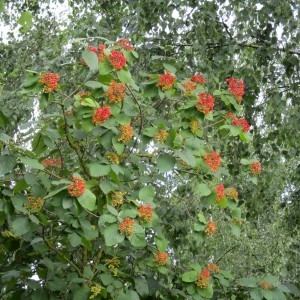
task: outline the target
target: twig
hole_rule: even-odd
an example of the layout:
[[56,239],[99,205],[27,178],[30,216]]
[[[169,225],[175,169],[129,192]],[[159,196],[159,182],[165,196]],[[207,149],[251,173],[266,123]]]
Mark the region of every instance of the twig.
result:
[[76,153],[78,157],[80,163],[84,171],[88,178],[92,178],[92,176],[90,175],[88,170],[83,161],[82,156],[78,148],[75,145],[74,146],[70,140],[68,133],[67,124],[66,115],[64,107],[65,106],[61,103],[60,105],[62,109],[63,113],[64,120],[65,124],[64,128],[67,141],[69,145]]
[[230,248],[222,255],[221,256],[220,258],[216,260],[216,264],[217,263],[228,253],[232,250],[238,247],[238,245],[234,245],[234,246]]
[[127,84],[125,84],[130,93],[133,98],[134,101],[138,107],[139,111],[140,115],[139,113],[140,121],[139,134],[141,133],[143,122],[143,114],[139,103],[131,89]]
[[49,249],[53,250],[65,260],[75,269],[80,277],[83,277],[83,274],[77,265],[67,257],[66,256],[63,252],[58,249],[53,245],[43,236],[44,237],[42,237],[45,243],[48,247]]

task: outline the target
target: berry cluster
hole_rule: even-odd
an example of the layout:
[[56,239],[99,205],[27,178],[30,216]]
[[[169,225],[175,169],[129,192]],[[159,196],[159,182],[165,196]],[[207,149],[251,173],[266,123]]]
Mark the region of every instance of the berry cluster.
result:
[[108,119],[111,115],[110,107],[108,106],[102,106],[104,107],[99,107],[94,110],[94,113],[92,118],[92,122],[96,125],[102,124],[104,122]]
[[159,251],[158,252],[155,257],[154,259],[154,263],[155,262],[157,266],[163,266],[167,264],[169,257],[168,253],[167,252],[163,252]]
[[76,197],[78,197],[84,193],[85,189],[85,180],[82,178],[74,176],[72,179],[73,184],[72,182],[68,187],[68,192],[71,196]]
[[239,226],[241,226],[243,224],[243,220],[239,218],[235,217],[233,217],[232,220],[233,223]]
[[48,159],[44,159],[41,163],[45,168],[48,167],[61,167],[62,163],[62,159],[60,158],[54,159],[56,158],[46,158]]
[[219,154],[219,153],[213,151],[211,152],[206,154],[204,157],[205,164],[210,168],[212,172],[217,172],[219,170],[221,163],[221,158]]
[[97,54],[98,52],[98,51],[97,47],[92,46],[88,46],[87,49],[88,51],[93,52]]
[[206,226],[205,231],[209,236],[213,236],[216,232],[217,229],[216,224],[214,221],[209,221]]
[[229,87],[229,91],[235,98],[239,104],[241,103],[243,95],[244,95],[244,89],[245,89],[243,80],[234,78],[228,78],[226,81]]
[[29,210],[35,211],[39,211],[43,208],[44,202],[42,198],[37,198],[36,200],[36,198],[32,196],[28,196],[28,204],[25,205],[25,207]]
[[199,126],[199,122],[195,119],[191,120],[189,125],[190,125],[191,132],[194,134],[195,134]]
[[193,82],[191,81],[187,81],[189,82],[185,82],[181,84],[184,87],[186,95],[187,94],[191,94],[192,91],[196,89],[196,84]]
[[232,120],[232,125],[237,126],[238,126],[242,127],[242,131],[247,132],[250,130],[250,126],[245,118],[236,119],[236,118]]
[[128,236],[129,236],[135,233],[133,226],[134,228],[134,219],[126,218],[125,218],[119,226],[119,229],[120,233],[125,235]]
[[192,82],[198,83],[202,85],[206,84],[205,83],[205,80],[203,75],[199,74],[196,74],[192,76],[191,79]]
[[111,273],[115,276],[117,276],[118,272],[118,269],[120,265],[120,261],[118,257],[114,257],[110,259],[107,259],[105,260],[105,264],[108,268]]
[[202,288],[207,288],[208,286],[209,281],[210,277],[210,272],[208,268],[203,268],[202,271],[197,274],[197,281],[195,282],[197,286],[197,287]]
[[124,49],[128,51],[134,50],[134,47],[133,47],[128,39],[123,38],[114,43],[114,45],[119,46]]
[[106,59],[106,57],[104,53],[104,51],[106,48],[107,47],[103,44],[99,44],[98,46],[98,50],[99,50],[97,57],[98,55],[98,61],[100,62]]
[[126,194],[126,192],[118,191],[114,191],[116,192],[113,192],[111,196],[112,200],[112,205],[115,207],[122,205],[124,201],[124,197]]
[[232,119],[232,120],[236,119],[236,114],[232,112],[228,112],[225,114],[225,118]]
[[92,294],[89,298],[89,299],[93,299],[98,296],[101,292],[102,288],[101,286],[97,284],[97,285],[92,286],[90,289],[90,290]]
[[[103,51],[107,48],[106,47],[104,44],[100,44],[99,43],[98,48],[93,46],[89,46],[88,45],[87,50],[93,52],[97,55],[98,59],[99,62],[104,60],[105,58],[106,60],[106,57]],[[86,62],[83,59],[82,64],[85,66],[87,66]]]
[[238,193],[236,189],[232,187],[231,188],[227,188],[225,191],[225,194],[228,199],[231,199],[237,201],[238,199]]
[[261,173],[262,169],[260,162],[255,162],[251,164],[250,167],[250,173],[255,176],[257,176]]
[[105,156],[109,161],[110,162],[114,164],[119,164],[120,162],[120,158],[118,154],[114,152],[106,152]]
[[139,215],[139,219],[141,222],[142,223],[146,223],[151,221],[153,216],[153,209],[150,204],[142,204],[140,208],[138,210]]
[[119,136],[118,141],[124,142],[128,142],[128,141],[132,140],[133,136],[133,128],[130,124],[129,122],[122,125],[120,127],[120,138]]
[[113,67],[117,70],[121,70],[126,64],[126,60],[125,56],[121,52],[114,50],[112,50],[109,56],[109,60]]
[[124,99],[126,95],[125,91],[126,87],[124,83],[117,83],[116,81],[112,80],[109,85],[108,89],[105,94],[108,98],[110,103],[116,102],[120,102]]
[[212,95],[208,94],[204,92],[200,94],[199,95],[198,100],[196,104],[197,110],[201,112],[206,115],[207,114],[213,110],[214,106],[214,100],[215,100]]
[[[88,91],[79,91],[77,94],[77,95],[82,96],[88,96],[92,94]],[[81,97],[79,100],[79,102],[81,102],[85,99]]]
[[158,143],[164,143],[166,140],[169,134],[166,130],[162,129],[160,130],[154,134],[154,140]]
[[216,201],[217,203],[221,201],[222,201],[225,196],[225,188],[223,184],[219,184],[215,189],[216,194],[217,192],[217,197]]
[[55,90],[57,89],[58,85],[59,78],[60,78],[58,74],[56,73],[45,73],[47,74],[42,74],[40,80],[38,81],[42,84],[44,84],[44,88],[43,89],[45,93],[50,93]]
[[260,285],[263,289],[268,290],[272,288],[272,285],[268,282],[263,280],[263,281],[260,282]]
[[161,90],[167,90],[171,89],[175,82],[175,76],[169,72],[167,71],[165,74],[159,75],[158,79],[157,86],[159,86],[163,89]]
[[207,267],[210,272],[219,273],[220,271],[220,267],[213,263],[209,263]]

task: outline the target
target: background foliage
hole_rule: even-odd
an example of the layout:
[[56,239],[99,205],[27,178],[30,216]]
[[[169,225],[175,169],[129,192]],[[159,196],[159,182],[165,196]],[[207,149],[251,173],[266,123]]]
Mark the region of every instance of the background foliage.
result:
[[[298,285],[299,281],[299,120],[299,38],[299,3],[291,0],[280,3],[268,3],[271,1],[162,1],[56,1],[1,1],[0,2],[1,14],[1,24],[9,30],[2,32],[1,54],[1,106],[0,111],[1,141],[1,174],[16,166],[6,145],[10,143],[20,169],[29,161],[19,161],[19,155],[31,157],[29,153],[19,153],[16,144],[28,149],[33,137],[37,131],[48,137],[43,143],[52,150],[58,137],[46,124],[50,121],[55,123],[56,113],[48,106],[46,116],[33,109],[38,103],[37,98],[25,95],[22,86],[27,70],[59,72],[65,95],[70,95],[88,76],[78,63],[82,52],[89,44],[97,45],[108,40],[114,41],[122,37],[129,37],[140,55],[130,70],[136,82],[143,82],[149,69],[154,74],[163,72],[163,63],[175,66],[178,80],[182,80],[194,72],[201,72],[207,80],[207,87],[211,90],[224,88],[224,78],[229,77],[243,78],[246,86],[246,92],[243,102],[245,116],[252,126],[253,142],[249,147],[233,139],[224,150],[211,132],[208,136],[213,146],[225,152],[229,158],[254,156],[262,163],[264,170],[256,186],[246,178],[238,175],[238,168],[234,164],[229,171],[236,176],[231,178],[242,187],[239,191],[239,202],[244,210],[243,230],[239,241],[221,230],[212,240],[207,241],[206,252],[215,254],[220,266],[231,271],[235,278],[257,276],[269,273],[278,275],[281,281]],[[175,251],[183,253],[183,259],[190,261],[193,254],[189,253],[188,232],[198,207],[197,198],[193,193],[195,187],[188,176],[173,176],[164,184],[155,185],[156,193],[168,197],[161,197],[157,211]],[[28,275],[33,273],[28,262],[19,259],[27,250],[17,241],[2,235],[2,243],[9,246],[11,258],[2,257],[2,282],[11,282],[9,271],[27,266]],[[172,123],[175,119],[167,99],[149,97],[142,110],[147,112],[150,105],[154,107],[162,120]],[[9,190],[16,177],[1,177],[1,199],[10,199],[15,191]],[[40,182],[30,171],[21,184],[34,187],[36,196],[40,193]],[[6,230],[7,211],[2,206],[1,213],[2,232]],[[16,228],[25,228],[29,224],[22,218]],[[158,118],[149,114],[149,125]],[[65,260],[56,266],[64,270]],[[56,7],[61,8],[62,12],[58,13]],[[74,158],[70,157],[70,165]]]

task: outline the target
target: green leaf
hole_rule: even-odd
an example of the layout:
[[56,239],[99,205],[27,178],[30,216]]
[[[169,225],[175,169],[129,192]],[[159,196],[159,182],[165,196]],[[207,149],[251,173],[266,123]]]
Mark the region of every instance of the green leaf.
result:
[[113,190],[114,190],[114,188],[110,182],[108,181],[101,181],[99,185],[100,189],[102,190],[104,194],[107,194]]
[[90,191],[91,190],[85,189],[84,193],[77,198],[79,203],[81,204],[81,206],[91,211],[93,211],[95,208],[96,200],[96,196]]
[[119,214],[120,217],[123,218],[135,218],[138,214],[137,210],[135,209],[127,209],[125,210],[121,210]]
[[193,167],[197,166],[196,165],[196,160],[192,152],[193,151],[187,150],[183,150],[179,151],[176,151],[175,154],[186,163],[190,166]]
[[5,10],[5,0],[0,0],[0,12],[4,12]]
[[276,287],[279,283],[279,281],[277,277],[272,275],[266,275],[264,278],[264,280],[268,282],[274,287]]
[[273,300],[275,296],[275,300],[276,298],[276,291],[274,290],[267,290],[261,289],[261,291],[260,291],[263,297],[268,300]]
[[143,96],[147,98],[150,98],[155,97],[158,93],[158,89],[156,85],[146,85],[143,91]]
[[202,197],[210,195],[212,192],[212,191],[207,184],[202,184],[204,183],[197,185],[195,189],[195,194],[198,196]]
[[250,292],[251,299],[256,300],[262,300],[263,298],[264,297],[260,294],[260,290],[258,289],[251,289]]
[[90,288],[85,285],[82,286],[78,289],[75,290],[73,296],[73,300],[83,300],[88,299],[90,292]]
[[50,198],[55,195],[61,192],[62,191],[67,189],[67,186],[65,186],[61,188],[56,190],[51,191],[48,195],[44,197],[44,200]]
[[85,84],[85,86],[89,87],[93,89],[103,88],[103,84],[97,81],[87,81]]
[[120,243],[124,240],[124,235],[121,235],[119,231],[119,227],[118,224],[110,224],[112,225],[108,225],[104,230],[104,234],[105,244],[107,246],[112,246],[116,245]]
[[109,61],[108,60],[104,60],[99,63],[99,74],[102,75],[106,75],[113,71],[113,67]]
[[15,157],[13,155],[9,155],[8,154],[0,156],[0,175],[4,175],[8,173],[13,170],[17,162],[16,161]]
[[76,247],[80,245],[81,243],[81,237],[76,233],[74,232],[68,235],[68,239],[72,247]]
[[241,164],[244,165],[250,165],[254,162],[257,162],[257,159],[246,159],[242,158],[240,161]]
[[253,277],[248,277],[250,278],[241,278],[239,281],[239,285],[246,287],[257,287],[258,283],[258,279]]
[[230,280],[233,280],[234,278],[230,272],[225,270],[221,270],[220,273],[221,274],[226,278]]
[[207,222],[205,217],[202,213],[198,213],[197,215],[199,222],[206,224]]
[[211,285],[206,288],[202,288],[204,289],[197,288],[197,293],[203,297],[205,298],[209,298],[209,299],[213,297],[213,289]]
[[86,106],[88,107],[95,108],[99,105],[95,102],[96,101],[90,98],[84,97],[81,103],[82,106]]
[[82,57],[84,61],[88,66],[90,69],[90,70],[94,72],[98,70],[98,58],[96,54],[96,53],[93,52],[88,50],[84,50],[82,54]]
[[174,73],[175,74],[177,70],[173,65],[167,63],[163,63],[164,68],[171,73]]
[[103,285],[107,286],[113,283],[114,279],[114,277],[109,273],[102,273],[101,275],[100,273],[100,278],[103,284]]
[[115,216],[118,216],[118,212],[113,206],[109,205],[107,205],[107,208],[110,213]]
[[113,146],[116,151],[117,154],[119,155],[123,154],[125,149],[125,145],[124,144],[117,141],[117,139],[112,139]]
[[250,179],[251,182],[256,185],[258,184],[258,180],[257,177],[251,176]]
[[21,156],[20,159],[24,164],[29,166],[30,167],[34,169],[44,170],[44,166],[37,161],[39,160],[30,158],[29,157]]
[[109,214],[105,214],[101,215],[99,219],[98,224],[100,228],[106,224],[104,223],[113,223],[117,221],[117,217],[113,215]]
[[134,278],[135,285],[135,289],[140,296],[145,297],[149,295],[149,291],[148,284],[147,280],[143,277],[136,277],[138,278]]
[[95,177],[99,177],[108,175],[110,171],[110,165],[101,164],[94,162],[96,163],[92,163],[88,165],[87,166],[89,171],[91,175],[91,176]]
[[205,119],[212,121],[213,121],[213,112],[211,112],[205,115]]
[[153,186],[149,185],[144,187],[139,191],[139,198],[141,201],[148,202],[152,202],[155,195],[155,190]]
[[185,272],[182,276],[182,281],[185,282],[195,282],[197,279],[197,271],[192,270],[192,271]]
[[4,133],[0,133],[0,140],[5,143],[7,143],[13,139],[8,135]]
[[12,224],[12,229],[14,233],[18,236],[25,234],[30,231],[30,223],[27,217],[19,217],[13,221]]
[[300,290],[294,285],[290,283],[285,283],[284,285],[280,285],[277,287],[283,291],[285,291],[283,287],[284,287],[284,286],[288,288],[290,293],[294,294],[296,296],[300,296]]
[[130,84],[132,80],[130,72],[125,68],[122,69],[118,71],[117,70],[117,74],[118,78],[121,82]]
[[239,135],[240,139],[244,142],[250,142],[252,139],[252,135],[248,132],[244,132],[242,131]]
[[229,225],[233,234],[237,237],[240,237],[241,229],[240,231],[240,226],[236,225],[238,224],[230,223]]
[[22,87],[27,88],[31,86],[39,80],[40,76],[39,76],[36,74],[31,74],[29,75],[28,75],[25,79],[22,84]]
[[139,248],[145,247],[147,243],[146,244],[145,232],[144,228],[140,225],[136,223],[134,225],[134,234],[130,235],[128,238],[128,239],[134,247]]
[[155,243],[156,245],[158,250],[161,251],[165,251],[168,245],[168,240],[164,239],[166,238],[160,237],[155,237]]
[[95,127],[96,126],[92,123],[91,119],[84,119],[81,123],[82,129],[83,129],[85,133],[90,133]]
[[30,11],[24,11],[21,15],[18,21],[18,22],[23,28],[24,32],[27,32],[33,25],[33,17]]
[[164,173],[169,171],[172,170],[176,163],[176,159],[172,156],[168,154],[161,154],[156,160],[158,168],[160,173]]

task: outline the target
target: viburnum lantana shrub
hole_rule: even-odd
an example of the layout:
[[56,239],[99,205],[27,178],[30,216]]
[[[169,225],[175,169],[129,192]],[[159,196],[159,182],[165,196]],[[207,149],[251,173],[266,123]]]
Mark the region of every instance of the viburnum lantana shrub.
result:
[[[288,290],[272,277],[234,279],[227,266],[214,259],[214,253],[205,253],[205,242],[214,239],[222,227],[238,236],[244,217],[238,198],[241,188],[227,166],[234,163],[241,176],[256,183],[262,168],[256,158],[232,158],[222,146],[232,142],[251,143],[250,125],[243,116],[242,97],[244,93],[243,79],[228,78],[220,79],[220,85],[212,89],[206,85],[210,81],[196,70],[186,79],[175,73],[177,66],[161,63],[161,73],[147,75],[136,80],[130,72],[139,56],[127,38],[113,43],[88,46],[77,60],[76,67],[82,79],[71,91],[68,75],[31,71],[23,86],[23,92],[40,99],[40,123],[33,130],[31,145],[19,145],[8,135],[0,135],[3,147],[1,154],[6,163],[0,167],[1,178],[8,183],[0,203],[0,222],[4,226],[0,238],[2,299],[145,299],[225,299],[238,293],[240,299],[248,299],[248,291],[253,299],[274,299],[270,295],[283,295]],[[176,239],[172,239],[162,216],[162,199],[170,199],[180,180],[193,188],[199,204],[198,210],[188,216],[187,229],[193,253],[193,260],[184,261],[184,253],[177,251]],[[189,201],[184,194],[181,201]]]

